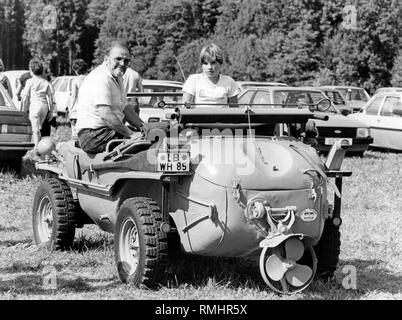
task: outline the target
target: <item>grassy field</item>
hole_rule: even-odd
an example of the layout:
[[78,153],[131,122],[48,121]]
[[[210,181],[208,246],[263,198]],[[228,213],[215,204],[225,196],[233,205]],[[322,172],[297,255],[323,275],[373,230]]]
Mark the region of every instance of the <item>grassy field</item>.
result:
[[[155,290],[140,289],[120,283],[115,266],[112,236],[92,226],[77,230],[74,250],[67,252],[50,252],[45,248],[34,245],[32,237],[31,209],[35,192],[43,178],[35,172],[33,164],[28,155],[24,160],[22,174],[18,176],[12,173],[0,172],[0,299],[118,299],[156,299],[202,300],[239,299],[267,300],[290,299],[312,300],[317,299],[402,299],[402,216],[402,154],[369,151],[363,158],[346,158],[343,168],[354,172],[352,177],[344,179],[342,211],[343,223],[341,227],[342,241],[340,261],[334,282],[326,283],[317,280],[303,293],[283,297],[270,291],[261,278],[257,265],[247,259],[227,259],[184,256],[172,262],[167,270],[167,284]],[[43,285],[44,268],[48,265],[53,265],[57,273],[57,290],[44,290]],[[343,284],[350,268],[356,268],[356,289],[345,289]],[[56,136],[60,141],[68,136],[68,127],[61,127]]]

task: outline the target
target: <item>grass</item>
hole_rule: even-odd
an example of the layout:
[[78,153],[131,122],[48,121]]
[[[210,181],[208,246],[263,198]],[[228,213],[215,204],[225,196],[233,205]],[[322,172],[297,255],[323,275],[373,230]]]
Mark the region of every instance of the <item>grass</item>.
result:
[[[45,248],[34,245],[32,237],[31,209],[36,189],[44,178],[35,171],[29,156],[24,159],[22,174],[18,176],[7,172],[0,172],[0,299],[41,299],[52,300],[93,299],[112,300],[141,299],[163,300],[167,299],[190,300],[219,300],[223,299],[262,300],[276,300],[299,299],[304,300],[327,299],[341,300],[376,299],[402,299],[402,220],[400,216],[402,209],[402,154],[368,151],[364,158],[345,158],[343,169],[354,171],[352,177],[345,178],[343,187],[342,212],[343,223],[341,227],[342,241],[340,261],[334,282],[315,281],[305,292],[288,296],[281,296],[270,291],[261,278],[257,265],[250,260],[200,257],[196,256],[182,256],[171,262],[166,273],[167,283],[155,290],[141,289],[121,283],[118,277],[114,259],[113,236],[103,232],[93,225],[78,230],[73,250],[65,252],[50,252]],[[54,266],[57,273],[57,290],[43,290],[44,268],[48,265]],[[342,284],[351,265],[356,269],[357,281],[355,290],[346,290]],[[68,139],[69,128],[62,125],[54,134],[57,141]]]

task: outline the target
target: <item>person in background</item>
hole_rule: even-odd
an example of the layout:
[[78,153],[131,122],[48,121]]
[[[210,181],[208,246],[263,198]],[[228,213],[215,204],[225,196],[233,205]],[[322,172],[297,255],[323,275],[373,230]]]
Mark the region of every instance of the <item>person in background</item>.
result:
[[4,64],[1,58],[0,60],[0,82],[7,91],[11,98],[13,97],[12,91],[11,84],[7,76],[2,73],[6,70],[5,69]]
[[104,63],[97,67],[87,75],[79,90],[77,110],[77,121],[76,128],[80,145],[82,150],[90,154],[95,154],[104,152],[109,141],[124,138],[137,139],[142,138],[142,133],[133,131],[129,127],[125,125],[125,121],[137,129],[141,131],[144,122],[139,117],[127,100],[126,93],[123,86],[123,76],[127,69],[130,59],[129,51],[126,45],[122,42],[116,41],[111,44],[104,59]]
[[78,139],[77,133],[75,128],[77,120],[77,105],[79,89],[81,86],[85,78],[87,70],[87,66],[86,62],[82,59],[76,59],[73,63],[72,68],[76,75],[76,76],[72,81],[72,92],[70,102],[68,106],[68,110],[69,118],[71,126],[71,135],[72,139]]
[[21,101],[21,94],[25,86],[26,82],[28,79],[32,78],[32,76],[30,72],[28,71],[19,76],[16,81],[17,83],[16,90],[16,94],[18,101]]
[[53,99],[53,91],[51,83],[42,77],[44,70],[43,65],[40,61],[36,59],[29,60],[29,67],[32,77],[33,78],[28,79],[22,92],[22,102],[23,110],[29,113],[29,117],[32,127],[34,147],[34,156],[38,158],[39,154],[36,148],[41,138],[41,132],[42,126],[45,120],[51,121],[53,117],[53,110],[54,106]]
[[207,108],[209,104],[220,105],[227,107],[227,104],[238,104],[238,96],[240,89],[234,80],[230,76],[222,75],[221,72],[221,68],[224,60],[221,48],[215,44],[210,44],[203,47],[199,57],[202,70],[202,73],[194,74],[190,75],[183,86],[183,102],[200,104],[205,103]]
[[[126,71],[123,76],[123,81],[124,89],[126,94],[128,93],[143,92],[142,78],[141,77],[138,72],[133,69],[129,67],[128,67]],[[135,112],[139,114],[139,100],[136,96],[128,99],[132,104],[134,108]]]

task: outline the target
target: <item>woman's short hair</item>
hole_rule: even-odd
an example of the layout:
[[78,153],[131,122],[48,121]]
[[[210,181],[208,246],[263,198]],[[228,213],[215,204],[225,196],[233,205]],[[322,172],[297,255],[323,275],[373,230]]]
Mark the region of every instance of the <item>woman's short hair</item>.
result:
[[32,72],[33,74],[38,76],[42,75],[44,70],[43,65],[40,61],[36,59],[33,59],[29,61],[29,68]]
[[73,63],[72,68],[77,74],[81,74],[80,75],[85,73],[87,69],[87,65],[85,61],[82,59],[75,59]]
[[223,53],[222,49],[218,46],[216,44],[212,43],[207,45],[203,47],[200,53],[200,63],[203,64],[207,62],[215,61],[222,65],[223,61]]

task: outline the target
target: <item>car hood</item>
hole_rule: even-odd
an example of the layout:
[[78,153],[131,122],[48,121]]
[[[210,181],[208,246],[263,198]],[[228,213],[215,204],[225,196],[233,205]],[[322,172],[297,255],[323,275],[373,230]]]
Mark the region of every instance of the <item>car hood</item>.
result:
[[350,118],[350,116],[347,116],[336,114],[327,113],[328,117],[329,117],[328,121],[318,120],[314,120],[316,124],[317,127],[343,127],[364,128],[364,127],[368,128],[368,126],[360,121]]

